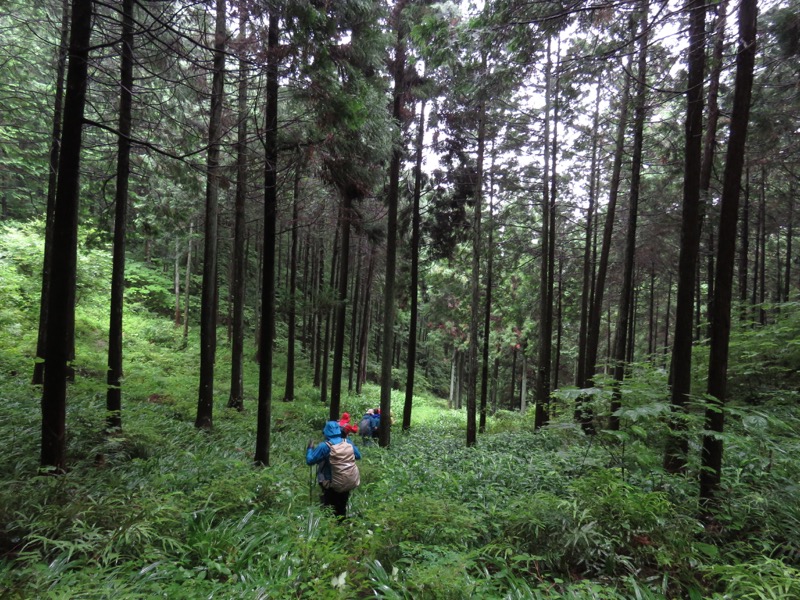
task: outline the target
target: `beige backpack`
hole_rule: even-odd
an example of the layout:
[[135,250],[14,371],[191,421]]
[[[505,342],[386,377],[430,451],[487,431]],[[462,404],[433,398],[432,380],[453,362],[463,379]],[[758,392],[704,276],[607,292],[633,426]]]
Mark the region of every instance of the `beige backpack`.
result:
[[360,482],[360,474],[355,461],[354,447],[345,440],[335,445],[327,442],[330,449],[331,480],[328,486],[335,491],[340,492],[347,492],[359,486]]

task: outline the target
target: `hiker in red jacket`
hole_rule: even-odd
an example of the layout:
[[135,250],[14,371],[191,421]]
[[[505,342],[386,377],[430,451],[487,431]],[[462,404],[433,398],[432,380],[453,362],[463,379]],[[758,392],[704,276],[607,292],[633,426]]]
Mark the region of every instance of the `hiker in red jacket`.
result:
[[359,429],[357,425],[350,424],[351,418],[348,412],[344,412],[338,422],[340,426],[342,433],[343,437],[347,437],[351,433],[357,433]]

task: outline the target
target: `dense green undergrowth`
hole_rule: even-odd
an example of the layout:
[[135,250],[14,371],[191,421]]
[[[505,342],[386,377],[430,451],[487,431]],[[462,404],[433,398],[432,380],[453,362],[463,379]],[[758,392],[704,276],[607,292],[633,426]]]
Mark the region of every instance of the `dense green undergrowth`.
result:
[[[303,356],[297,398],[293,403],[274,402],[271,466],[254,468],[256,364],[248,363],[246,409],[241,413],[227,409],[228,346],[219,345],[214,430],[205,433],[194,429],[198,355],[193,331],[186,343],[157,302],[161,273],[139,264],[126,315],[126,374],[122,433],[103,436],[107,252],[82,253],[78,325],[78,379],[70,388],[68,410],[69,473],[58,477],[38,473],[40,391],[29,384],[35,338],[40,242],[31,228],[4,228],[0,237],[0,333],[5,341],[0,352],[0,440],[0,598],[532,598],[623,599],[694,598],[731,599],[800,597],[800,509],[797,396],[775,386],[793,365],[794,340],[791,322],[781,321],[768,336],[762,330],[745,332],[734,340],[734,351],[756,355],[732,365],[733,384],[752,402],[733,406],[726,421],[724,487],[716,521],[708,528],[697,518],[697,461],[702,397],[686,423],[693,435],[689,477],[667,476],[660,467],[664,432],[664,372],[643,365],[626,386],[622,432],[586,437],[570,421],[573,392],[566,390],[554,399],[555,417],[550,427],[534,434],[531,414],[500,412],[490,418],[476,448],[465,448],[465,415],[431,396],[417,395],[411,432],[393,430],[391,447],[363,446],[362,486],[351,495],[350,518],[340,525],[321,509],[303,453],[308,438],[317,437],[328,412],[308,382]],[[355,414],[378,402],[378,388],[366,386],[363,395],[345,397],[342,409]],[[283,385],[281,355],[276,362],[276,399]],[[599,415],[607,399],[600,388],[592,394]]]

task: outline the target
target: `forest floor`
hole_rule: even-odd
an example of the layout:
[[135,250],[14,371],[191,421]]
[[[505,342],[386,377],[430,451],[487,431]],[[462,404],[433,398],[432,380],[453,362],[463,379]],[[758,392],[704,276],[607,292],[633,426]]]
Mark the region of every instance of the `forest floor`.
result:
[[[274,403],[269,467],[254,467],[257,364],[247,361],[245,411],[226,410],[230,348],[219,344],[213,428],[209,433],[194,428],[199,355],[194,330],[186,341],[169,319],[169,292],[160,298],[163,274],[142,264],[133,264],[126,320],[126,379],[123,385],[122,432],[104,435],[106,287],[88,283],[80,288],[76,382],[70,386],[68,405],[68,473],[58,476],[39,473],[40,389],[30,385],[37,304],[36,241],[25,231],[0,236],[0,331],[5,341],[0,353],[0,563],[0,598],[420,598],[723,599],[800,597],[799,404],[791,391],[754,396],[731,406],[726,423],[724,485],[713,523],[701,521],[696,507],[702,398],[693,409],[688,476],[667,475],[661,467],[665,429],[665,373],[643,366],[626,386],[622,430],[586,437],[571,420],[573,390],[554,396],[551,425],[535,433],[531,413],[500,411],[490,417],[474,448],[466,448],[465,411],[447,409],[445,401],[423,393],[416,395],[410,432],[393,427],[390,447],[362,446],[361,486],[352,493],[348,520],[341,524],[319,506],[312,470],[302,460],[308,439],[318,440],[329,411],[310,382],[308,363],[301,355],[295,401]],[[361,395],[346,395],[340,408],[355,416],[378,403],[379,388],[367,384]],[[107,257],[84,255],[80,268],[105,278]],[[275,393],[283,389],[281,354],[276,359]],[[596,390],[595,407],[600,415],[607,398]],[[395,391],[391,402],[398,413],[404,395]]]

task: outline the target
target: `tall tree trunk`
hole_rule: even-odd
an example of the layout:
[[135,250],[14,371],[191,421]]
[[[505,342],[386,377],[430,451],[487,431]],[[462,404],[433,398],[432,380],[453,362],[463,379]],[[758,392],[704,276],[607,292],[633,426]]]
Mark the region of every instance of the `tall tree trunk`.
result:
[[383,335],[380,387],[380,402],[381,414],[385,417],[380,420],[379,433],[379,445],[384,448],[390,445],[392,374],[392,350],[394,343],[395,301],[395,290],[397,251],[397,217],[399,194],[400,165],[403,153],[402,134],[402,118],[404,87],[404,75],[406,63],[406,52],[405,29],[402,23],[401,13],[405,3],[401,1],[396,4],[392,15],[396,32],[396,38],[393,67],[394,84],[392,110],[392,125],[397,128],[395,141],[390,162],[387,201],[387,221],[386,264],[384,294]]
[[356,359],[356,344],[358,329],[358,317],[360,305],[363,296],[362,291],[363,286],[361,281],[363,257],[362,244],[360,238],[356,253],[358,257],[352,293],[353,302],[351,311],[349,349],[348,374],[348,392],[353,392],[354,378],[357,364]]
[[[587,349],[584,369],[585,377],[580,387],[587,388],[593,383],[599,350],[603,302],[615,218],[616,206],[620,185],[623,157],[625,149],[625,135],[627,128],[630,99],[632,65],[634,53],[630,53],[624,71],[624,81],[618,117],[611,179],[599,261],[594,287],[593,299],[588,319],[587,336]],[[592,432],[592,414],[584,409],[581,423],[585,432]],[[633,22],[631,34],[635,34]]]
[[484,433],[486,427],[487,393],[489,374],[489,350],[492,301],[494,244],[493,237],[494,224],[493,213],[494,164],[494,152],[492,152],[492,165],[490,178],[489,197],[488,234],[486,288],[486,294],[484,310],[481,380],[481,386],[478,429],[479,433]]
[[343,370],[344,345],[347,297],[351,224],[358,217],[353,207],[355,197],[350,193],[344,193],[340,212],[341,232],[341,242],[337,297],[335,306],[333,362],[331,378],[330,410],[329,415],[331,420],[338,420],[340,412],[342,376]]
[[[246,221],[246,202],[248,181],[247,174],[247,160],[248,156],[247,137],[248,110],[247,106],[248,84],[246,56],[243,47],[239,52],[238,112],[236,182],[234,220],[233,265],[233,311],[232,326],[231,383],[228,407],[241,411],[244,407],[243,361],[244,341],[244,315],[246,267],[245,257]],[[245,41],[248,15],[246,2],[239,1],[239,40],[242,45]]]
[[634,106],[634,136],[631,166],[631,176],[624,267],[613,353],[614,366],[613,370],[614,386],[610,408],[609,429],[619,430],[619,417],[614,414],[621,406],[621,386],[625,373],[626,343],[629,324],[628,320],[633,284],[636,241],[636,233],[642,162],[643,137],[646,105],[646,86],[648,37],[648,20],[649,0],[642,0],[641,7],[639,34],[638,63],[635,101]]
[[683,202],[675,328],[673,340],[671,367],[672,380],[671,397],[672,418],[670,422],[671,434],[668,438],[664,458],[664,468],[671,473],[685,473],[688,450],[688,440],[685,436],[685,417],[686,406],[691,389],[693,296],[697,274],[701,224],[701,208],[700,169],[702,157],[703,111],[703,85],[705,65],[705,23],[706,5],[705,0],[687,0],[685,9],[689,20],[688,74],[686,102]]
[[182,254],[180,248],[180,240],[176,236],[175,243],[174,266],[173,281],[174,301],[175,301],[173,322],[175,327],[180,327],[181,323],[181,298],[180,275],[180,261]]
[[418,300],[419,274],[420,228],[420,206],[422,175],[422,162],[424,146],[425,118],[425,99],[421,99],[419,117],[415,147],[415,162],[412,216],[410,283],[409,293],[410,297],[410,315],[409,346],[407,360],[407,373],[402,428],[405,431],[410,430],[417,356]]
[[552,300],[548,288],[550,268],[550,237],[555,234],[550,230],[551,222],[550,176],[551,76],[552,65],[551,56],[551,39],[548,35],[547,46],[547,57],[545,77],[544,152],[544,182],[543,189],[541,247],[542,251],[540,277],[539,334],[539,348],[536,384],[535,428],[539,428],[547,423],[548,417],[546,413],[549,402],[552,335],[552,323],[547,316],[552,313],[552,306],[547,304]]
[[739,5],[739,46],[737,51],[734,96],[723,181],[718,241],[716,280],[707,392],[711,400],[705,415],[705,428],[709,433],[704,435],[700,474],[700,498],[704,512],[710,509],[720,484],[723,450],[724,405],[726,398],[728,351],[730,332],[730,317],[737,216],[740,185],[744,160],[756,48],[757,0],[742,0]]
[[[575,376],[575,387],[583,387],[586,379],[587,332],[591,299],[592,257],[592,240],[595,229],[593,219],[597,192],[596,181],[600,108],[600,99],[601,83],[598,79],[596,86],[596,95],[592,129],[592,143],[589,193],[585,234],[579,332],[577,366]],[[575,418],[577,422],[583,423],[583,415],[582,398],[579,396],[576,402],[575,411]]]
[[783,283],[783,301],[787,303],[790,299],[790,289],[792,253],[793,223],[793,205],[794,195],[793,183],[790,183],[789,200],[789,208],[787,229],[786,238],[786,252],[785,267]]
[[106,405],[107,410],[106,425],[109,430],[121,429],[121,384],[123,373],[123,350],[122,346],[126,240],[131,141],[130,137],[132,126],[133,52],[134,36],[134,0],[123,0],[122,9],[119,128],[115,199],[115,217],[112,267]]
[[655,334],[656,330],[655,317],[656,304],[655,293],[655,265],[651,261],[650,276],[649,311],[648,320],[648,355],[650,363],[654,362],[655,344]]
[[50,467],[61,473],[66,467],[66,418],[67,364],[69,352],[67,331],[70,309],[75,309],[66,300],[65,292],[75,287],[76,264],[72,259],[77,243],[80,159],[88,67],[87,63],[92,21],[92,0],[73,0],[72,7],[68,65],[64,109],[62,146],[59,158],[57,189],[53,222],[53,250],[49,288],[59,292],[49,294],[45,353],[47,364],[44,375],[41,405],[42,417],[42,438],[40,462],[43,467]]
[[561,352],[563,331],[562,304],[563,272],[563,264],[561,258],[559,258],[558,281],[556,307],[556,346],[553,373],[553,389],[559,389],[559,377],[561,357]]
[[254,456],[254,464],[261,466],[270,466],[270,450],[274,346],[273,339],[275,328],[275,280],[276,264],[275,259],[277,208],[278,132],[279,50],[279,12],[274,6],[269,14],[267,40],[266,95],[264,137],[265,162],[264,171],[264,235],[263,242],[264,262],[262,280],[261,321],[259,379],[256,440]]
[[[477,391],[479,338],[478,334],[481,314],[480,281],[481,233],[481,217],[483,201],[483,171],[485,147],[486,125],[486,100],[481,96],[479,108],[479,116],[477,138],[476,179],[472,231],[471,289],[471,315],[469,331],[469,343],[467,363],[467,413],[466,446],[474,446],[477,440]],[[482,68],[486,65],[484,53]]]
[[299,199],[302,163],[298,158],[295,174],[293,193],[292,213],[291,242],[289,258],[289,291],[287,356],[285,388],[283,401],[288,402],[294,400],[295,358],[296,334],[296,322],[297,306],[296,295],[297,291],[298,243]]
[[760,190],[759,220],[761,229],[760,234],[760,256],[761,262],[759,272],[759,295],[758,302],[759,306],[758,313],[759,316],[758,321],[762,326],[766,324],[766,312],[764,305],[766,298],[766,283],[765,279],[766,265],[766,239],[767,235],[766,228],[766,168],[762,165],[761,173]]
[[750,201],[749,203],[750,189],[750,175],[748,166],[745,175],[743,207],[741,222],[741,243],[739,257],[739,289],[740,311],[740,319],[744,321],[748,318],[747,300],[748,292],[749,239]]
[[[703,145],[703,155],[700,173],[701,207],[701,219],[705,219],[712,206],[710,194],[710,189],[720,110],[719,112],[718,98],[725,42],[725,31],[728,0],[721,0],[717,5],[717,16],[715,24],[714,41],[710,67],[707,100],[707,122]],[[707,282],[708,280],[706,317],[707,323],[707,335],[710,339],[710,332],[713,308],[714,256],[714,225],[708,224],[708,233]]]
[[[321,380],[321,402],[325,405],[328,401],[328,381],[330,354],[331,330],[334,329],[335,308],[328,302],[325,307],[325,330],[321,354],[322,369]],[[337,220],[331,255],[331,266],[329,290],[331,294],[336,288],[336,274],[337,260],[339,249],[339,236],[342,226],[341,215]],[[338,419],[337,414],[334,418]]]
[[46,338],[50,283],[53,246],[53,225],[57,187],[58,167],[61,143],[62,109],[64,90],[64,84],[70,27],[70,7],[69,0],[62,0],[62,22],[59,45],[50,149],[44,251],[42,273],[42,284],[40,296],[40,308],[36,354],[36,358],[31,384],[38,385],[43,383],[45,363]]
[[374,266],[377,249],[371,242],[368,242],[370,248],[365,289],[365,295],[362,302],[363,308],[361,322],[361,329],[359,337],[358,373],[357,378],[356,393],[360,395],[363,383],[366,381],[367,359],[369,343],[371,296],[372,281],[374,276]]
[[184,296],[183,329],[183,335],[184,345],[186,344],[188,336],[188,326],[190,295],[190,288],[192,272],[192,257],[193,235],[193,226],[194,222],[190,218],[189,229],[188,244],[185,273]]
[[219,161],[222,129],[221,124],[224,87],[224,77],[226,34],[226,0],[217,0],[211,100],[207,160],[207,173],[203,275],[201,310],[201,325],[200,380],[195,427],[209,430],[213,424],[214,371],[215,367],[216,341],[217,246],[218,234],[218,202],[220,173]]
[[320,239],[319,244],[317,266],[316,272],[317,276],[316,288],[314,308],[315,316],[315,326],[313,336],[315,343],[312,350],[314,371],[313,387],[321,387],[321,378],[323,335],[322,328],[323,312],[324,270],[324,242]]

